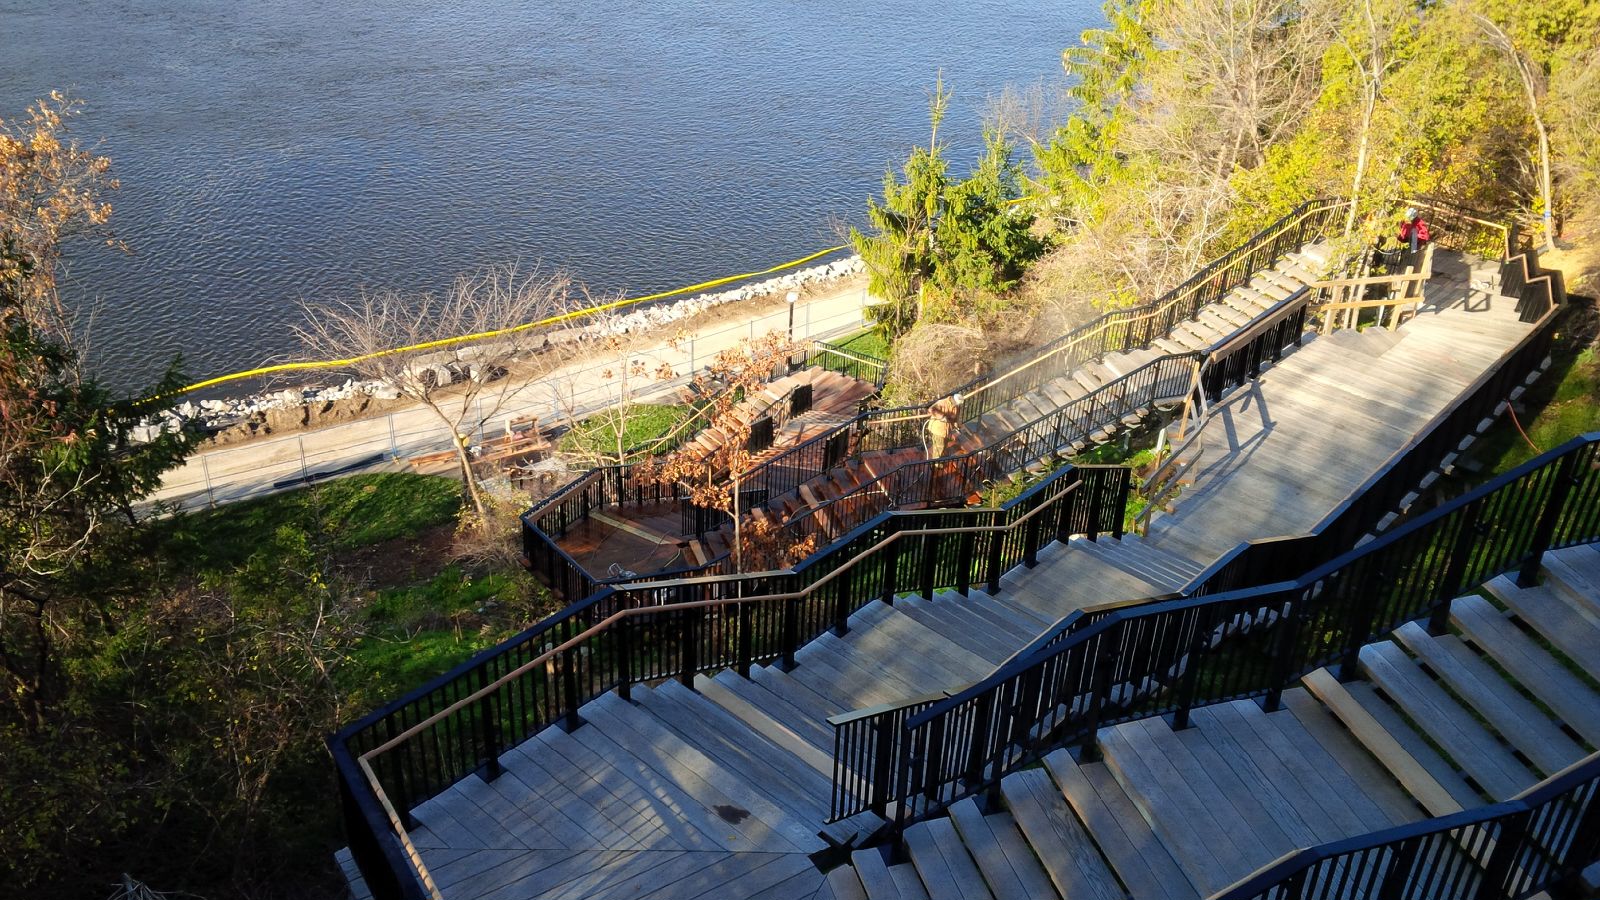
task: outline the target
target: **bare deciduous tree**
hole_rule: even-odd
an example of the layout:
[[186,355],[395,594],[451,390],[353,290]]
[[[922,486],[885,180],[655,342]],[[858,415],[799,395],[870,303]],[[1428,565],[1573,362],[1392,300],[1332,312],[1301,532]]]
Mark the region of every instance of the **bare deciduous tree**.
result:
[[1474,14],[1474,19],[1492,46],[1505,55],[1518,77],[1538,139],[1538,161],[1545,251],[1555,250],[1554,235],[1552,169],[1549,132],[1542,111],[1542,102],[1547,86],[1543,71],[1521,51],[1508,33],[1492,20],[1481,14]]
[[306,323],[295,330],[308,351],[319,358],[349,360],[348,370],[365,379],[379,381],[432,412],[451,433],[467,497],[481,525],[488,512],[474,475],[470,436],[506,409],[521,394],[572,354],[573,345],[585,338],[574,328],[557,335],[560,324],[539,324],[586,306],[569,275],[559,270],[522,270],[512,264],[457,278],[445,293],[408,294],[390,290],[364,292],[355,300],[306,305]]
[[756,456],[748,447],[753,417],[749,405],[780,366],[785,366],[802,345],[779,332],[769,332],[766,336],[742,342],[717,354],[704,372],[695,376],[697,393],[709,397],[705,428],[721,434],[721,442],[709,453],[679,453],[660,461],[652,475],[663,484],[682,483],[690,492],[690,502],[703,508],[720,510],[731,517],[734,529],[733,551],[735,571],[744,571],[746,545],[742,503],[742,483]]

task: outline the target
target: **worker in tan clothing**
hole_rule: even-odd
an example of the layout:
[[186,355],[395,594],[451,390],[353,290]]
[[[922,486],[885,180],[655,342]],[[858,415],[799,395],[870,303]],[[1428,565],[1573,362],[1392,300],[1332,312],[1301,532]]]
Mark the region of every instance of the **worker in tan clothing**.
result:
[[961,398],[959,393],[936,401],[930,406],[927,427],[929,440],[928,447],[929,459],[935,459],[944,456],[952,434],[959,421]]

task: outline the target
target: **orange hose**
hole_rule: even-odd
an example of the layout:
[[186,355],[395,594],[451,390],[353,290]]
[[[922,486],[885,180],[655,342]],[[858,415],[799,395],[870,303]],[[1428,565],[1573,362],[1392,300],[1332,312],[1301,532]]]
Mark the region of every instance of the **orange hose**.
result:
[[1507,411],[1518,431],[1536,455],[1541,455],[1543,451],[1533,442],[1521,425],[1512,404],[1508,399],[1507,404]]

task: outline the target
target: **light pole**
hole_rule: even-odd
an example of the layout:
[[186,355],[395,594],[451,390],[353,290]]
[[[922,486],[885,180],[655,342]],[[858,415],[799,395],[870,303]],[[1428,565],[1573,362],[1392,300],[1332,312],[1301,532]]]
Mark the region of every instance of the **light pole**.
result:
[[795,355],[793,349],[794,338],[793,334],[794,324],[794,312],[799,296],[798,291],[790,290],[785,294],[785,301],[788,307],[788,324],[787,331],[789,347],[788,370],[792,374],[796,369]]

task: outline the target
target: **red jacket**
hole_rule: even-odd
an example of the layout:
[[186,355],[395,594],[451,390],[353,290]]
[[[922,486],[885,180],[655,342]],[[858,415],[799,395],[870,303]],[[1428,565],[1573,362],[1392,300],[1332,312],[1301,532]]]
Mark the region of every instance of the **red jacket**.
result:
[[1431,241],[1430,232],[1427,223],[1420,218],[1414,221],[1403,222],[1398,236],[1401,243],[1410,243],[1412,228],[1416,229],[1419,243]]

